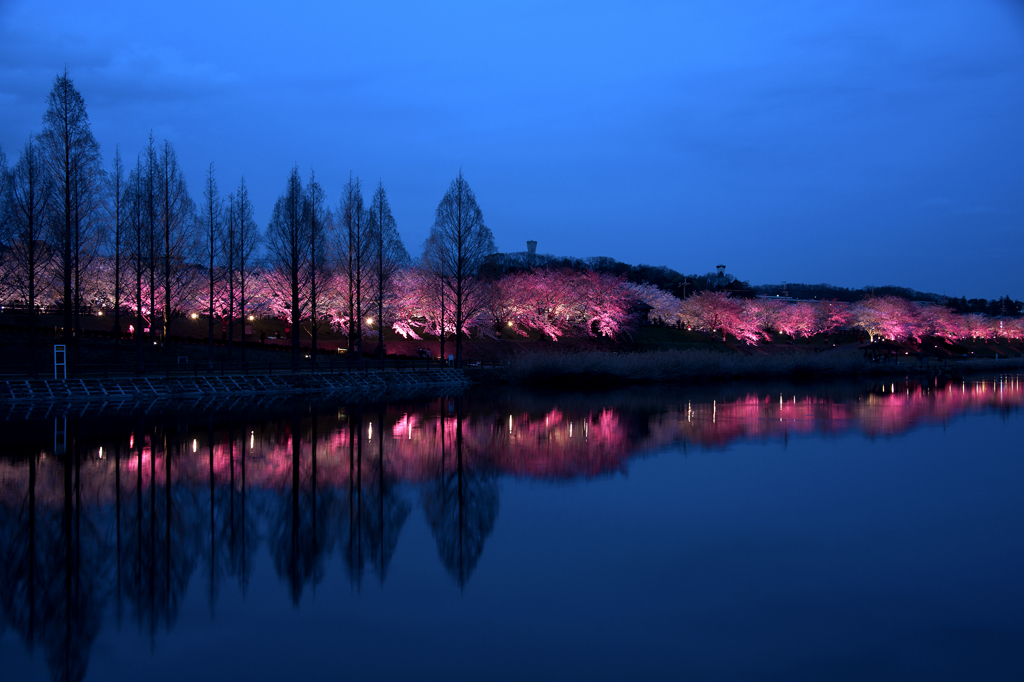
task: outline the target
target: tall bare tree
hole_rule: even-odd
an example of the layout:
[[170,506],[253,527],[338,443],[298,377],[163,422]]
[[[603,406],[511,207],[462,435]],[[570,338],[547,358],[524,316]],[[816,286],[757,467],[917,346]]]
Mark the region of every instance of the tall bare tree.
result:
[[309,241],[307,276],[309,284],[309,298],[311,337],[311,354],[314,368],[317,356],[317,333],[325,313],[324,306],[329,275],[328,237],[332,221],[325,193],[321,185],[316,180],[313,172],[305,189],[304,208],[304,220]]
[[154,137],[151,130],[148,146],[145,151],[146,162],[145,171],[140,188],[142,195],[146,224],[147,251],[149,283],[149,322],[150,340],[155,343],[156,335],[156,317],[157,309],[156,298],[158,289],[157,282],[159,255],[159,193],[158,154]]
[[129,227],[129,204],[131,197],[119,146],[117,146],[111,168],[107,176],[108,208],[110,222],[108,232],[108,247],[114,260],[113,283],[113,310],[114,314],[113,331],[115,339],[115,359],[119,358],[122,331],[121,326],[121,311],[124,301],[123,291],[124,265]]
[[163,331],[164,345],[168,341],[171,322],[183,313],[183,305],[192,297],[198,274],[193,265],[198,245],[194,202],[189,195],[184,175],[178,164],[176,154],[170,143],[165,140],[160,152],[158,172],[160,237],[162,241]]
[[208,304],[208,363],[213,366],[214,339],[215,291],[220,276],[215,262],[222,248],[222,206],[214,171],[214,164],[210,163],[204,187],[204,202],[202,210],[204,255],[207,262]]
[[[260,233],[253,216],[253,208],[245,181],[243,176],[235,195],[233,201],[235,224],[234,238],[236,245],[233,249],[236,257],[236,268],[238,275],[238,298],[240,313],[244,325],[247,320],[246,313],[246,307],[249,301],[249,292],[248,288],[251,271],[254,265],[256,250],[260,242]],[[242,361],[246,362],[246,347],[243,330]]]
[[76,227],[73,237],[73,321],[75,333],[74,354],[74,364],[81,363],[83,327],[82,322],[83,307],[87,305],[90,309],[99,303],[102,297],[100,289],[94,286],[100,281],[91,274],[94,261],[101,251],[104,240],[103,200],[105,175],[97,160],[95,167],[92,172],[79,174],[75,189],[76,199],[74,203],[77,213],[74,223]]
[[454,310],[453,322],[456,336],[455,365],[461,367],[463,330],[467,320],[475,314],[480,304],[479,296],[482,291],[482,284],[476,275],[487,258],[496,251],[493,235],[485,223],[474,194],[460,170],[458,177],[453,180],[438,206],[428,242],[436,252],[434,256],[443,275],[443,280],[450,294]]
[[9,250],[6,255],[9,260],[11,278],[15,293],[27,303],[29,334],[29,353],[35,374],[36,354],[36,309],[39,290],[48,285],[48,267],[53,258],[52,247],[48,240],[54,184],[38,148],[30,138],[17,162],[9,173],[3,204],[6,217],[6,234],[0,237],[0,242],[5,242]]
[[[6,235],[7,227],[9,219],[6,204],[7,189],[10,183],[10,173],[7,158],[2,146],[0,146],[0,238]],[[4,295],[3,285],[0,285],[0,296]],[[3,253],[0,253],[1,258]]]
[[[237,260],[237,218],[234,194],[230,194],[227,199],[227,211],[224,217],[223,230],[222,253],[225,283],[227,292],[226,301],[227,345],[227,352],[229,361],[231,360],[234,338],[235,304],[236,300],[235,291]],[[244,345],[244,316],[243,318],[243,347]]]
[[136,346],[136,370],[141,371],[143,364],[143,346],[144,312],[146,297],[144,290],[150,260],[148,256],[151,244],[147,206],[147,168],[140,155],[137,161],[136,168],[129,174],[128,183],[126,250],[131,279],[133,285],[129,293],[135,308],[135,322],[132,335]]
[[287,182],[285,192],[276,200],[266,235],[268,256],[271,266],[277,270],[288,283],[290,299],[292,370],[298,370],[300,347],[300,325],[306,301],[302,300],[305,289],[309,247],[309,239],[303,214],[304,192],[297,168],[293,168]]
[[345,280],[345,315],[348,320],[348,356],[354,360],[362,357],[362,319],[365,281],[369,262],[369,252],[368,219],[362,196],[359,178],[351,177],[344,187],[338,213],[340,225],[337,234],[337,248],[339,265],[344,270]]
[[9,214],[7,203],[7,189],[10,183],[10,175],[6,155],[0,145],[0,300],[8,300],[14,281],[9,254],[8,236]]
[[84,101],[66,70],[55,78],[47,100],[47,109],[43,117],[44,130],[39,137],[45,160],[55,186],[56,198],[54,209],[58,235],[57,266],[62,285],[64,340],[69,346],[72,342],[73,306],[80,295],[75,283],[80,283],[81,259],[76,250],[88,239],[83,233],[92,217],[91,212],[96,208],[94,199],[102,172],[100,167],[99,146],[92,133]]
[[371,276],[369,281],[370,287],[370,299],[376,309],[378,336],[377,357],[383,362],[386,356],[384,334],[386,329],[393,321],[393,312],[396,295],[396,277],[399,271],[409,263],[409,256],[400,238],[383,183],[379,182],[369,208],[368,233],[370,248]]

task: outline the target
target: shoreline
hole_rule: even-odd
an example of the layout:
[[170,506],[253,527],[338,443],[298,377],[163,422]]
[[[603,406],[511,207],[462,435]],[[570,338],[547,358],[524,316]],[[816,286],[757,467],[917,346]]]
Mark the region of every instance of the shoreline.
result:
[[338,374],[244,375],[199,375],[195,377],[169,377],[156,376],[50,380],[0,380],[0,404],[68,404],[95,403],[114,407],[146,403],[246,397],[295,395],[337,396],[358,398],[429,391],[439,388],[468,386],[470,381],[463,372],[453,369],[441,369],[428,372],[385,372],[373,371]]
[[428,371],[388,371],[372,370],[339,374],[302,373],[273,375],[201,374],[191,377],[144,376],[56,380],[42,379],[0,379],[0,405],[76,404],[91,403],[115,409],[134,405],[165,406],[174,402],[292,396],[353,399],[395,399],[443,390],[506,385],[559,390],[596,390],[634,386],[716,384],[739,381],[786,380],[801,382],[822,380],[891,377],[941,377],[954,380],[971,374],[1024,371],[1024,358],[943,360],[925,359],[905,361],[875,362],[865,359],[859,350],[839,349],[830,352],[751,356],[699,350],[671,350],[622,353],[599,351],[521,354],[500,368],[435,369]]
[[892,376],[909,376],[958,378],[969,374],[1024,370],[1024,358],[938,360],[925,358],[908,361],[874,362],[867,360],[859,350],[842,349],[822,353],[754,356],[726,354],[710,351],[655,351],[627,354],[592,352],[523,355],[513,360],[506,369],[500,370],[501,378],[505,383],[546,388],[603,388],[619,386],[725,382],[739,380],[786,379],[800,380]]

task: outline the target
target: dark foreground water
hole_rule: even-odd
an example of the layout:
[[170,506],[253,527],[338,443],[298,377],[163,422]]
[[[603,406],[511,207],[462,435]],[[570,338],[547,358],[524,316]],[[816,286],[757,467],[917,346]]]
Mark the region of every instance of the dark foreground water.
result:
[[406,680],[677,680],[1023,680],[1024,668],[1024,389],[1018,376],[966,382],[802,385],[737,385],[698,389],[642,389],[587,395],[486,391],[406,403],[361,406],[303,403],[147,406],[13,409],[0,424],[0,675],[1,680]]

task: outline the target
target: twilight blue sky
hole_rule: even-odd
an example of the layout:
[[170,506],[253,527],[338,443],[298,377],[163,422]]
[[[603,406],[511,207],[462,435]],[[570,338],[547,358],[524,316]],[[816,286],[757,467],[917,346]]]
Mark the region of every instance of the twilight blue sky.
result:
[[409,252],[418,254],[446,185],[462,166],[502,251],[524,250],[525,239],[538,239],[541,252],[580,256],[604,255],[703,274],[719,263],[751,282],[801,281],[853,286],[891,283],[953,295],[1024,297],[1024,0],[724,0],[612,3],[587,2],[433,3],[414,2],[164,3],[0,0],[0,143],[12,162],[31,131],[38,132],[53,76],[66,65],[87,102],[92,123],[108,162],[117,143],[132,161],[151,132],[174,143],[197,200],[206,166],[215,161],[222,190],[231,190],[245,174],[262,224],[295,163],[306,177],[313,168],[335,202],[350,171],[371,185],[384,181]]

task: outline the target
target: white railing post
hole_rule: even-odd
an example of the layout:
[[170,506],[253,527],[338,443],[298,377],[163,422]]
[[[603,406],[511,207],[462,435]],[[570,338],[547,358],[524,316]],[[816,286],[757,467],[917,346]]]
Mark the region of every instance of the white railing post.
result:
[[66,345],[54,345],[54,378],[66,380]]

